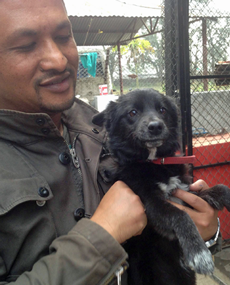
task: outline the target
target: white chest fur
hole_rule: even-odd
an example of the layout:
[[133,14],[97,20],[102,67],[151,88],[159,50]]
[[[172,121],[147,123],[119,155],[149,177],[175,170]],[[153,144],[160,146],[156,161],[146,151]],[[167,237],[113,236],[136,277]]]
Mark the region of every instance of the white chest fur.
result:
[[163,192],[164,192],[166,200],[167,199],[173,201],[180,204],[183,204],[183,202],[179,199],[173,196],[172,197],[172,192],[177,189],[181,189],[187,191],[189,190],[189,185],[182,183],[178,176],[174,176],[176,177],[171,177],[168,182],[168,184],[160,182],[159,181],[158,185]]

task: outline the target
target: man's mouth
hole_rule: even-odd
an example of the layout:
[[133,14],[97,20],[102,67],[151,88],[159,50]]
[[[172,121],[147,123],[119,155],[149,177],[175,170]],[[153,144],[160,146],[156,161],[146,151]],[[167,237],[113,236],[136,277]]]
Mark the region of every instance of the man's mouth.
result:
[[69,89],[70,85],[70,74],[71,73],[67,72],[61,75],[56,75],[50,78],[46,79],[45,79],[38,85],[41,87],[48,89],[53,92],[60,93],[64,92]]

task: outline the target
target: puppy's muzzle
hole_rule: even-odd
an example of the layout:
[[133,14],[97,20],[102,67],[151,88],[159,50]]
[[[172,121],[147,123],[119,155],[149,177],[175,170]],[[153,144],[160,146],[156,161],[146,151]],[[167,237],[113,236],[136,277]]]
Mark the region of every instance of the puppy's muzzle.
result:
[[163,122],[159,121],[151,121],[148,126],[148,129],[151,134],[156,136],[161,134],[164,128],[164,126]]

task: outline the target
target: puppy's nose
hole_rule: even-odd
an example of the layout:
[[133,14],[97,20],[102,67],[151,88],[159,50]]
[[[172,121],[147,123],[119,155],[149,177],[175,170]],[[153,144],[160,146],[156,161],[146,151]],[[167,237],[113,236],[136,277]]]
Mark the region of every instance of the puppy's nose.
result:
[[151,134],[156,135],[162,134],[161,133],[163,129],[163,123],[159,121],[153,121],[149,123],[148,128],[151,133]]

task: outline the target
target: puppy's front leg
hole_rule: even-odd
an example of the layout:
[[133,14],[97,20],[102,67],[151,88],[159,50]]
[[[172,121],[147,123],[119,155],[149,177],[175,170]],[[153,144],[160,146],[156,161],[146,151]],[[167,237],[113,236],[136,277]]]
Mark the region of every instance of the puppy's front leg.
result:
[[208,202],[209,205],[218,210],[223,210],[223,209],[225,206],[230,213],[230,190],[227,186],[220,184],[218,184],[213,187],[206,190],[201,191],[197,193],[197,192],[194,193],[203,199]]
[[152,204],[149,200],[144,203],[146,207],[146,212],[148,220],[148,225],[153,227],[158,233],[170,239],[177,238],[180,246],[183,253],[183,262],[186,264],[196,272],[202,274],[212,274],[214,267],[212,256],[210,252],[206,246],[197,229],[195,225],[187,213],[178,209],[166,201],[159,200],[155,198]]

